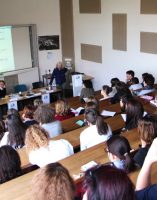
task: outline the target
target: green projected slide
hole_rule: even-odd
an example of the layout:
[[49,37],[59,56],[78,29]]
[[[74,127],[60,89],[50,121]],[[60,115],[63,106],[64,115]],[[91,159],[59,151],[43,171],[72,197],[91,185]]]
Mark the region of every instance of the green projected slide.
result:
[[11,26],[6,26],[4,27],[0,27],[0,73],[7,71],[10,71],[15,69],[14,57],[13,52],[13,44],[12,39]]

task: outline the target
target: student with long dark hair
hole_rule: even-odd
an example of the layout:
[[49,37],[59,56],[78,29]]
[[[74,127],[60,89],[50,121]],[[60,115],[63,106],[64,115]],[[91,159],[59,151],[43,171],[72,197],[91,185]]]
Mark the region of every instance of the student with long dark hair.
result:
[[1,141],[0,142],[0,146],[6,145],[10,145],[14,148],[22,148],[24,145],[24,141],[25,137],[26,127],[23,123],[21,119],[18,115],[12,114],[11,114],[7,116],[6,120],[6,124],[8,131],[6,132],[5,133]]
[[84,81],[83,82],[83,87],[80,94],[80,98],[79,96],[81,102],[85,102],[86,100],[87,99],[92,96],[94,96],[94,91],[92,83],[90,80],[86,80]]
[[86,170],[84,181],[85,193],[83,199],[84,200],[135,200],[134,186],[133,184],[127,175],[124,170],[121,170],[109,165],[99,165],[94,168],[87,171]]
[[126,130],[129,130],[137,127],[138,123],[138,119],[139,120],[143,117],[144,109],[142,104],[137,100],[133,98],[129,98],[131,99],[128,99],[126,104],[125,107],[126,118],[125,127]]
[[3,145],[5,146],[0,147],[0,183],[3,183],[7,181],[17,177],[18,176],[22,174],[21,165],[20,157],[19,156],[16,150],[14,150],[11,146],[7,145]]
[[132,96],[131,92],[128,87],[124,82],[118,82],[115,87],[116,87],[117,92],[110,100],[111,103],[113,104],[119,102],[121,97],[125,95],[126,96],[130,96],[131,97]]
[[108,141],[107,139],[106,146],[106,151],[108,152],[108,156],[110,160],[117,168],[125,170],[127,172],[132,172],[130,171],[134,170],[134,162],[131,156],[130,151],[131,153],[131,148],[129,143],[127,139],[125,137],[117,135],[114,136],[112,136]]
[[112,132],[110,126],[105,122],[104,121],[103,117],[100,116],[97,110],[93,109],[86,109],[85,112],[85,118],[89,126],[89,127],[84,130],[80,135],[80,142],[81,150],[87,149],[88,148],[105,141],[112,135]]

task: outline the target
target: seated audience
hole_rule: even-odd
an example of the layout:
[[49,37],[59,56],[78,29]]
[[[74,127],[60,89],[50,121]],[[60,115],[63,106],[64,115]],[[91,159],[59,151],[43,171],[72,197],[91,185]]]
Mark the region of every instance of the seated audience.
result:
[[114,165],[116,167],[124,170],[128,173],[134,170],[135,167],[134,162],[131,156],[131,152],[132,150],[128,141],[125,137],[117,135],[111,137],[110,138],[106,143],[106,150],[108,154],[108,156],[110,160]]
[[136,184],[136,200],[156,200],[157,196],[157,183],[155,184],[151,184],[151,173],[152,165],[155,163],[157,163],[157,138],[155,138],[148,152],[141,170],[138,176]]
[[138,126],[138,132],[140,136],[141,143],[141,147],[135,155],[134,158],[135,163],[140,167],[142,167],[143,163],[149,149],[152,142],[157,135],[157,120],[155,116],[151,115],[145,115],[140,121],[139,119]]
[[130,90],[129,90],[127,85],[123,82],[119,82],[116,84],[116,88],[117,92],[110,100],[111,103],[113,104],[119,102],[121,97],[124,96],[130,96],[131,98],[132,95]]
[[49,133],[49,137],[51,138],[56,136],[62,133],[62,131],[61,122],[57,120],[55,120],[55,110],[46,105],[43,105],[39,106],[36,110],[34,114],[34,118],[41,126],[42,127]]
[[85,112],[85,119],[89,126],[89,127],[84,130],[81,132],[80,137],[80,143],[81,151],[93,146],[102,142],[106,141],[112,134],[111,128],[110,127],[98,113],[99,112],[93,109],[86,109]]
[[28,128],[31,124],[32,125],[37,124],[37,121],[34,120],[34,116],[35,108],[34,106],[29,104],[30,105],[26,105],[24,108],[22,116],[23,122]]
[[117,78],[112,78],[110,82],[111,82],[112,93],[111,91],[112,94],[113,92],[113,96],[117,93],[116,84],[120,82],[121,81]]
[[71,113],[70,107],[66,101],[62,99],[60,100],[58,100],[55,104],[55,113],[56,111],[55,118],[57,120],[62,121],[66,119],[68,119],[72,117],[75,117],[75,115],[72,111]]
[[1,184],[12,179],[17,177],[21,175],[22,173],[21,167],[21,163],[20,158],[16,150],[14,150],[11,146],[7,145],[3,145],[5,146],[0,147],[0,184]]
[[0,141],[4,135],[5,131],[5,124],[3,120],[0,120]]
[[7,145],[9,145],[16,149],[17,148],[22,148],[24,146],[24,142],[26,129],[27,128],[23,123],[21,119],[18,115],[12,114],[11,114],[7,116],[6,121],[6,126],[8,130],[4,135],[0,142],[0,146]]
[[142,83],[141,83],[144,88],[144,77],[148,75],[150,73],[145,72],[147,73],[143,73],[142,76]]
[[0,99],[5,97],[6,95],[6,91],[5,82],[2,80],[0,80]]
[[137,77],[133,77],[130,82],[130,87],[129,88],[131,91],[134,90],[132,91],[140,89],[143,87],[141,83],[139,83],[139,79]]
[[134,78],[135,73],[133,72],[135,71],[129,70],[127,71],[126,72],[126,83],[129,87],[131,83],[131,79]]
[[86,99],[92,96],[94,96],[94,91],[93,87],[92,82],[88,80],[89,81],[83,81],[83,87],[80,94],[80,98],[79,96],[81,102],[86,102]]
[[154,85],[155,79],[152,74],[146,74],[148,75],[144,76],[144,83],[143,81],[144,87],[140,90],[142,91],[134,91],[134,94],[138,96],[144,95],[152,92],[155,90]]
[[55,162],[71,155],[74,153],[72,145],[67,141],[63,139],[57,140],[49,140],[49,138],[48,134],[43,128],[38,125],[32,125],[27,129],[26,134],[25,142],[27,151],[29,158],[30,163],[38,166],[41,167],[45,166],[47,164]]
[[83,199],[84,200],[135,200],[134,186],[133,184],[127,175],[123,170],[118,169],[113,166],[107,165],[99,165],[94,168],[87,170],[85,174],[84,183],[85,193]]
[[36,110],[37,108],[37,107],[43,104],[43,103],[42,99],[38,99],[40,98],[36,99],[35,99],[33,103],[33,104],[35,108]]
[[52,163],[45,166],[45,167],[40,169],[33,179],[32,184],[32,190],[33,200],[74,200],[75,194],[75,186],[73,180],[70,175],[67,169],[64,167],[59,163]]
[[124,99],[122,100],[120,105],[122,108],[122,110],[124,110],[126,114],[125,129],[128,130],[132,129],[137,127],[138,123],[138,119],[139,120],[143,117],[144,111],[143,105],[137,100],[133,98],[127,98],[129,99],[125,98],[127,99],[122,98]]
[[111,88],[107,85],[105,85],[102,87],[101,94],[103,97],[103,99],[107,99],[113,97],[114,95],[112,92],[112,88]]

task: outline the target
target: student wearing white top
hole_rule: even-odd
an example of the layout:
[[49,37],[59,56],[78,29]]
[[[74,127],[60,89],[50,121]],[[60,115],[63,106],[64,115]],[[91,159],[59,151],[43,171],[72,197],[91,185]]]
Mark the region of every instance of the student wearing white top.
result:
[[141,83],[139,83],[139,79],[137,77],[133,77],[131,80],[131,84],[129,88],[129,89],[134,91],[135,90],[141,89],[143,87]]
[[17,148],[22,148],[24,145],[25,132],[27,127],[23,124],[21,119],[19,115],[15,114],[9,114],[6,119],[6,124],[8,131],[4,133],[4,134],[0,142],[0,147],[4,145],[9,145],[16,149]]
[[105,141],[109,139],[109,138],[112,134],[112,132],[110,126],[106,123],[105,123],[103,119],[98,113],[99,112],[94,109],[89,109],[91,108],[87,109],[86,108],[85,114],[85,118],[89,126],[89,127],[84,130],[80,135],[80,141],[81,151],[93,146],[100,143]]
[[52,138],[62,133],[62,131],[61,122],[54,119],[55,114],[55,110],[50,107],[46,105],[42,105],[38,107],[34,114],[34,118],[40,125],[42,127],[48,132],[50,138]]
[[31,126],[27,129],[26,134],[25,142],[27,151],[29,158],[30,163],[33,164],[37,165],[40,167],[42,167],[50,163],[56,162],[73,154],[73,148],[71,144],[67,141],[62,139],[60,140],[50,140],[46,131],[38,125],[34,125],[32,126]]

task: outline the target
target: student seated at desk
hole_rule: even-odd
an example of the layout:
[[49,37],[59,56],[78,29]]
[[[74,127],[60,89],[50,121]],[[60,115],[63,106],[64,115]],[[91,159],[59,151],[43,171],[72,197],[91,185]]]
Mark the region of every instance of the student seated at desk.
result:
[[73,154],[73,148],[71,144],[67,141],[63,139],[57,140],[49,140],[49,137],[47,132],[42,128],[38,125],[32,125],[27,129],[26,134],[25,142],[27,151],[29,158],[30,163],[42,167],[50,163],[57,162],[57,161],[69,156]]
[[105,85],[102,87],[101,94],[103,97],[103,99],[107,99],[113,97],[114,95],[112,92],[112,88],[107,85]]
[[131,84],[131,79],[134,78],[135,74],[136,73],[132,70],[128,70],[127,72],[126,70],[126,83],[129,87]]
[[34,121],[34,117],[35,107],[33,105],[29,104],[30,105],[26,105],[24,108],[22,116],[23,122],[28,128],[30,125],[38,124],[38,123],[35,119]]
[[36,110],[38,107],[38,106],[43,105],[43,103],[42,99],[40,99],[38,98],[34,100],[33,104]]
[[49,133],[49,137],[51,138],[56,136],[62,133],[62,131],[61,122],[57,120],[55,120],[55,110],[50,107],[47,105],[42,105],[40,106],[36,109],[36,110],[34,114],[34,118],[41,126],[42,127]]
[[137,100],[133,98],[128,98],[124,96],[121,98],[120,105],[122,110],[125,111],[126,117],[125,125],[125,129],[128,130],[135,128],[137,128],[138,124],[138,120],[142,119],[144,111],[143,105]]
[[141,96],[155,91],[154,85],[155,79],[152,74],[146,74],[148,75],[144,76],[144,83],[143,81],[144,87],[139,91],[134,91],[134,94],[138,96]]
[[26,129],[27,128],[23,123],[21,119],[18,115],[12,114],[11,114],[7,116],[6,121],[6,126],[8,130],[7,133],[6,131],[0,142],[0,146],[7,145],[9,145],[16,149],[17,148],[22,148],[24,146],[24,142]]
[[110,160],[114,165],[116,167],[120,169],[124,170],[128,173],[134,170],[135,167],[134,162],[131,156],[131,150],[132,150],[128,141],[125,137],[117,135],[111,137],[110,138],[106,143],[106,151]]
[[5,82],[2,80],[0,80],[0,99],[5,97],[6,95],[6,91]]
[[40,169],[33,179],[32,184],[32,190],[33,200],[74,200],[75,194],[75,186],[73,180],[70,175],[67,169],[64,167],[59,163],[52,163],[45,166],[45,167]]
[[128,87],[124,82],[119,82],[116,84],[116,88],[117,92],[110,100],[111,104],[113,104],[119,102],[122,96],[130,96],[131,97],[132,96],[131,92]]
[[106,141],[112,135],[112,131],[109,125],[105,122],[104,121],[103,117],[99,115],[98,111],[94,109],[86,109],[85,112],[85,117],[87,124],[88,122],[89,127],[87,128],[81,132],[80,137],[80,143],[81,151],[93,146],[102,142]]
[[141,170],[138,176],[136,184],[136,200],[156,200],[157,198],[157,182],[156,180],[156,184],[151,184],[151,171],[153,164],[157,163],[157,138],[155,138],[148,152]]
[[11,146],[7,145],[3,145],[5,146],[0,147],[0,184],[10,180],[19,176],[22,175],[21,164],[20,158],[16,150],[14,150]]
[[80,97],[79,97],[81,102],[86,102],[86,98],[87,99],[92,96],[94,96],[94,91],[93,86],[91,81],[87,80],[88,81],[83,81],[83,87],[81,91]]
[[131,82],[130,85],[129,89],[132,91],[140,89],[143,87],[141,83],[139,83],[139,79],[137,77],[133,77],[130,82]]
[[138,132],[140,136],[141,143],[141,147],[135,155],[133,159],[134,159],[135,163],[140,167],[142,167],[144,160],[150,147],[150,146],[154,139],[155,138],[157,137],[157,118],[155,116],[151,115],[145,115],[140,121],[139,119],[138,126]]
[[66,119],[68,119],[72,117],[75,117],[75,115],[72,111],[71,113],[70,107],[66,101],[62,99],[60,100],[58,100],[55,104],[55,113],[56,111],[55,118],[57,120],[62,121]]
[[103,164],[105,165],[99,165],[93,168],[86,171],[84,181],[84,187],[86,192],[85,193],[83,197],[83,200],[135,200],[134,184],[133,186],[133,184],[127,175],[123,170],[118,169],[113,166],[108,165]]

